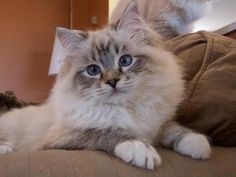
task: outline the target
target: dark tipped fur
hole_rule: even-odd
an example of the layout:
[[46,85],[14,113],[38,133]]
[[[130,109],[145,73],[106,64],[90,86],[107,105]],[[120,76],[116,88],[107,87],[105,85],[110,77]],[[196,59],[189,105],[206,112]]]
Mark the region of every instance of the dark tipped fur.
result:
[[190,133],[194,132],[193,131],[187,128],[182,126],[176,122],[174,121],[167,121],[162,127],[161,131],[160,132],[159,143],[166,147],[173,149],[174,149],[186,134]]
[[68,132],[63,136],[58,137],[56,141],[48,143],[49,144],[44,145],[44,149],[66,149],[71,150],[80,149],[101,150],[102,150],[113,153],[115,146],[120,143],[129,140],[138,139],[132,131],[120,128],[113,128],[109,127],[111,128],[101,129],[97,129],[93,128],[87,129],[75,129]]

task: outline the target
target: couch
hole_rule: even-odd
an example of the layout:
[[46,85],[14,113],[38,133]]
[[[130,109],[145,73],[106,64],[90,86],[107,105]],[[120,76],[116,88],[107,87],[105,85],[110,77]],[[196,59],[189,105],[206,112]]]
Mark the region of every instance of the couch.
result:
[[226,148],[214,147],[212,157],[211,159],[202,161],[200,160],[195,160],[178,154],[169,150],[159,148],[158,150],[162,158],[162,165],[153,171],[144,170],[127,164],[120,160],[104,152],[94,151],[72,151],[54,150],[29,153],[10,153],[0,157],[0,176],[3,177],[236,177],[236,148]]
[[216,34],[201,31],[197,33],[181,36],[165,42],[165,48],[176,54],[184,68],[186,84],[186,98],[177,113],[176,120],[185,125],[197,131],[207,134],[212,141],[213,149],[212,157],[207,160],[195,160],[167,149],[157,148],[162,158],[162,165],[153,171],[144,170],[127,164],[115,157],[104,152],[98,151],[89,151],[85,150],[77,151],[53,150],[33,152],[15,152],[4,155],[0,155],[0,177],[124,177],[122,176],[131,177],[236,177],[236,41]]

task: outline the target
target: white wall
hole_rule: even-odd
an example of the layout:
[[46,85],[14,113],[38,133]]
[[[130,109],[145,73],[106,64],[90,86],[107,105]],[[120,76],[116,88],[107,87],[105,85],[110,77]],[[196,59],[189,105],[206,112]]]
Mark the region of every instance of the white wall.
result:
[[203,18],[196,22],[194,26],[194,32],[201,30],[215,31],[223,27],[232,23],[236,22],[236,0],[218,0],[218,2],[214,4],[212,11],[212,12],[207,15]]
[[110,16],[112,12],[116,6],[116,5],[118,2],[118,0],[109,0],[109,16]]

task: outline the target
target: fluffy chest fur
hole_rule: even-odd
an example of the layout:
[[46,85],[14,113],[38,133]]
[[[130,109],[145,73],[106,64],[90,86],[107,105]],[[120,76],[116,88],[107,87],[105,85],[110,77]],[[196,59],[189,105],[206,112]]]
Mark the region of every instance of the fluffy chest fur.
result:
[[[138,137],[152,141],[157,134],[161,125],[171,117],[167,117],[167,112],[165,108],[166,107],[162,100],[155,97],[148,101],[143,101],[139,100],[138,102],[131,102],[124,104],[94,104],[82,101],[76,102],[76,104],[67,104],[67,107],[63,106],[64,109],[58,108],[64,111],[62,114],[58,115],[61,125],[66,125],[72,129],[94,129],[121,128],[126,129],[135,133]],[[158,100],[162,103],[163,104],[158,104]]]

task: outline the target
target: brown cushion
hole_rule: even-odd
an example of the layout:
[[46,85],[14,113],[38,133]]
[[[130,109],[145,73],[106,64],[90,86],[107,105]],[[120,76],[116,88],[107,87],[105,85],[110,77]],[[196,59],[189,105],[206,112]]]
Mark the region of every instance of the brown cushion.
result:
[[196,130],[206,134],[211,137],[212,141],[215,145],[230,146],[236,146],[236,41],[226,37],[212,33],[202,31],[200,32],[179,37],[169,41],[166,44],[166,48],[176,54],[180,58],[184,68],[187,89],[185,95],[186,95],[185,99],[178,112],[177,120],[183,124]]
[[62,151],[64,150],[56,151],[40,151],[29,153],[10,153],[6,155],[0,155],[0,176],[3,177],[77,177],[192,177],[190,176],[199,177],[235,177],[236,152],[236,148],[215,148],[214,146],[212,158],[208,160],[195,160],[166,149],[158,149],[162,158],[162,165],[153,171],[144,170],[127,164],[115,157],[103,152],[93,151]]

